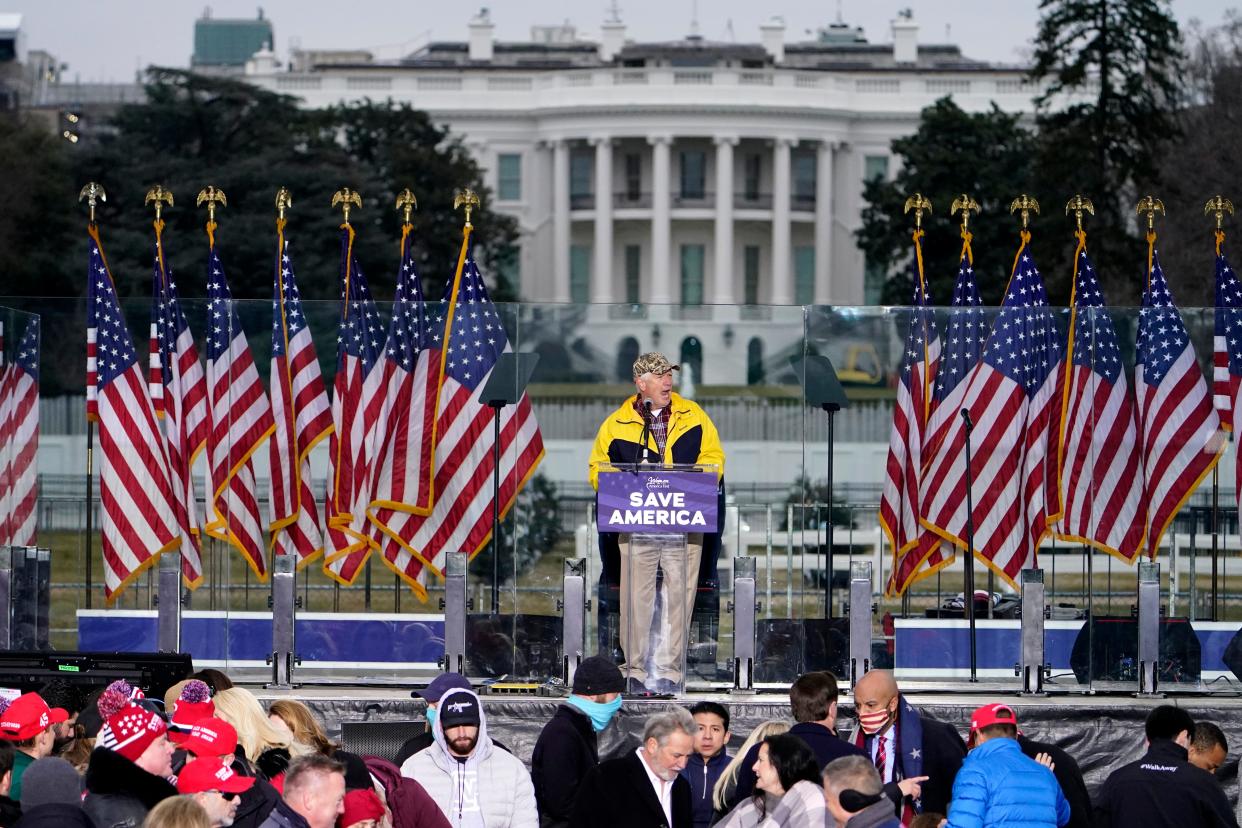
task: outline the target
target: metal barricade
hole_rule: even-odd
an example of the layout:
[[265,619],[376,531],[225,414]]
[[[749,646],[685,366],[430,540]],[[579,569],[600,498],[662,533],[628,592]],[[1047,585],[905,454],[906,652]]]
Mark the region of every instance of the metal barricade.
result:
[[1035,568],[1023,570],[1021,574],[1022,591],[1021,596],[1021,661],[1015,665],[1015,673],[1021,680],[1021,695],[1046,695],[1043,682],[1051,670],[1046,661],[1045,638],[1045,620],[1047,616],[1047,609],[1043,569]]
[[1138,642],[1139,680],[1138,693],[1140,697],[1157,697],[1157,685],[1159,649],[1160,603],[1159,563],[1140,561],[1138,569],[1138,593],[1137,600],[1138,622]]
[[734,633],[734,692],[754,693],[754,669],[756,653],[756,616],[759,608],[756,599],[756,558],[743,556],[734,559],[733,599],[728,606],[733,615]]
[[872,596],[872,563],[868,561],[853,561],[850,566],[849,604],[848,609],[850,653],[849,686],[852,689],[860,678],[871,669],[871,625],[873,609]]
[[466,632],[468,607],[467,592],[467,555],[459,553],[449,553],[447,557],[445,572],[445,596],[443,600],[445,653],[443,661],[443,670],[466,675]]
[[583,558],[564,560],[563,594],[558,606],[562,613],[562,677],[566,685],[572,687],[574,675],[585,654],[586,613],[589,609],[586,593],[586,580],[587,560]]
[[296,624],[296,610],[301,605],[296,593],[296,555],[275,555],[273,559],[273,567],[269,605],[272,611],[272,651],[267,660],[272,668],[271,688],[286,689],[292,686],[295,665],[300,662],[296,654],[295,628]]

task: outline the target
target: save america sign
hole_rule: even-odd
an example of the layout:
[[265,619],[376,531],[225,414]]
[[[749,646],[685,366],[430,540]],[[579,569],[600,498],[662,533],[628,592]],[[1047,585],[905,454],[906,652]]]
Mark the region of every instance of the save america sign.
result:
[[597,512],[597,527],[600,532],[665,533],[715,532],[717,525],[717,475],[712,472],[680,471],[650,471],[641,470],[607,472],[600,475]]

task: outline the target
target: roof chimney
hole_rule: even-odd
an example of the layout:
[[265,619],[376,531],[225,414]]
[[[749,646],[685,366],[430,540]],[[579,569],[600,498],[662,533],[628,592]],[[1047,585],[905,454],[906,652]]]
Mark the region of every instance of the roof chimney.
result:
[[626,25],[619,19],[614,17],[604,22],[602,26],[599,53],[600,60],[606,63],[611,62],[620,51],[625,47]]
[[762,46],[771,57],[774,63],[784,63],[784,41],[785,23],[782,17],[774,16],[766,23],[760,25]]
[[899,64],[912,64],[917,62],[918,54],[918,24],[913,19],[912,9],[907,8],[898,13],[898,17],[892,21],[893,49],[894,61]]
[[493,38],[495,26],[490,19],[489,10],[485,7],[480,9],[478,15],[469,21],[469,60],[474,61],[491,61],[493,57],[494,43]]

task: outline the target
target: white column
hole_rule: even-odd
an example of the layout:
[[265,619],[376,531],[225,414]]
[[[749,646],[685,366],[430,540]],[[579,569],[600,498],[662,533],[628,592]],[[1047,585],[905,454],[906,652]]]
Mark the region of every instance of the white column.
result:
[[819,144],[817,155],[816,186],[816,209],[814,229],[815,257],[815,289],[814,296],[816,304],[827,305],[837,298],[833,294],[831,282],[832,270],[832,199],[835,144],[822,139]]
[[733,290],[734,235],[733,220],[734,158],[733,149],[739,141],[738,136],[718,136],[714,139],[716,147],[716,160],[715,245],[713,291],[709,303],[726,305],[734,303]]
[[554,301],[560,303],[570,303],[570,210],[569,187],[569,149],[566,140],[552,141],[553,157],[553,240]]
[[613,302],[613,221],[612,214],[613,196],[612,173],[612,139],[598,136],[590,140],[595,149],[595,191],[594,264],[591,282],[591,303],[596,304],[609,304]]
[[771,258],[772,266],[772,283],[771,304],[791,305],[794,301],[792,272],[790,267],[791,251],[790,228],[791,196],[791,148],[795,141],[787,137],[779,137],[774,140],[772,246]]
[[672,294],[670,267],[670,243],[671,227],[670,204],[671,185],[670,174],[670,155],[671,135],[649,136],[648,141],[653,147],[652,186],[651,281],[650,302],[654,304],[667,304],[671,302]]

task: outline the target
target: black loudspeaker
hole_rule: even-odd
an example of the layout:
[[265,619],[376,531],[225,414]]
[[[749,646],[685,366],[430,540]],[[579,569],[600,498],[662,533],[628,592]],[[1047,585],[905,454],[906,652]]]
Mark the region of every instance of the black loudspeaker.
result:
[[1242,628],[1240,628],[1226,647],[1223,653],[1222,660],[1237,679],[1242,680]]
[[395,762],[398,753],[406,741],[423,733],[426,729],[425,721],[365,721],[363,722],[342,722],[342,745],[345,750],[364,756],[369,755],[379,756],[390,761]]
[[843,617],[830,619],[819,618],[805,619],[760,619],[757,623],[757,656],[753,680],[760,683],[791,682],[801,674],[814,670],[828,670],[839,678],[846,676],[849,653],[849,619]]
[[508,615],[470,614],[467,618],[466,651],[469,659],[468,675],[496,678],[507,675],[513,678],[545,677],[559,674],[561,669],[562,620],[560,616],[549,616],[529,614]]
[[134,686],[141,688],[147,697],[161,700],[169,687],[194,673],[191,654],[185,653],[48,652],[14,651],[0,651],[0,687],[8,687],[27,692],[36,691],[53,678],[89,688],[105,686],[115,680],[124,679]]
[[[1078,635],[1071,650],[1070,665],[1079,683],[1085,684],[1093,680],[1137,682],[1139,673],[1138,650],[1138,620],[1129,616],[1096,616],[1086,621]],[[1161,618],[1160,623],[1157,675],[1158,683],[1198,682],[1201,674],[1201,646],[1190,622],[1184,618]],[[1089,641],[1088,623],[1091,631]]]

